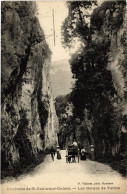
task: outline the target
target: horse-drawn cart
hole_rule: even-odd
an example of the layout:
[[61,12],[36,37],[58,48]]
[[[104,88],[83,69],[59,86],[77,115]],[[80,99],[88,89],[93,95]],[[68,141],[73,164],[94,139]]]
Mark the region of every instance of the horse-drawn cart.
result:
[[66,163],[76,162],[76,156],[78,160],[79,163],[79,158],[80,152],[79,154],[79,149],[74,147],[68,147],[68,149],[66,149]]

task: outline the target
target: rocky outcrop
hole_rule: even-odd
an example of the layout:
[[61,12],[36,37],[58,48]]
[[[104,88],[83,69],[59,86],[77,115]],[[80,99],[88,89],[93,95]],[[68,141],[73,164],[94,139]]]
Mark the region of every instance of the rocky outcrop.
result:
[[[113,86],[116,92],[112,95],[109,91],[108,97],[113,109],[112,114],[109,119],[111,123],[109,129],[110,130],[105,133],[110,134],[110,140],[102,139],[98,145],[98,130],[95,133],[93,128],[94,136],[97,136],[95,141],[98,146],[101,147],[101,152],[105,155],[111,154],[114,157],[120,154],[121,156],[121,150],[125,150],[125,143],[123,149],[123,143],[121,139],[122,136],[126,136],[126,126],[123,122],[123,119],[127,113],[126,108],[127,104],[126,103],[126,93],[127,85],[126,81],[127,77],[126,61],[127,57],[126,51],[126,46],[127,42],[126,33],[127,28],[125,23],[127,19],[125,2],[104,2],[100,7],[95,10],[91,18],[91,27],[92,31],[91,40],[93,44],[97,45],[102,45],[108,43],[108,49],[106,54],[107,56],[107,62],[106,66],[107,71],[111,72]],[[101,22],[97,25],[96,21],[100,21]]]
[[14,168],[15,166],[24,164],[28,165],[33,161],[35,162],[39,156],[39,154],[43,152],[52,145],[55,146],[58,142],[57,136],[58,130],[58,121],[55,110],[52,95],[49,72],[50,68],[50,59],[51,53],[46,43],[44,34],[35,15],[37,10],[35,2],[2,2],[2,116],[2,130],[1,134],[2,146],[2,169],[9,167]]

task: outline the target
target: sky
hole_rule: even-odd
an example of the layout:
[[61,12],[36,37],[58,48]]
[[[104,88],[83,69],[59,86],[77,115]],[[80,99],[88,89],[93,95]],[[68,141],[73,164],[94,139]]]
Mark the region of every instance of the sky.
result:
[[66,2],[61,1],[51,2],[52,1],[48,2],[40,1],[41,2],[37,2],[38,10],[38,15],[37,15],[40,22],[40,24],[43,29],[46,36],[46,37],[53,34],[53,19],[52,15],[53,15],[52,11],[54,8],[54,14],[55,32],[56,36],[55,37],[55,47],[54,44],[54,37],[52,36],[48,37],[46,40],[49,45],[50,48],[52,52],[52,62],[64,59],[68,59],[70,58],[69,53],[70,52],[66,50],[62,47],[61,40],[61,27],[63,22],[67,16],[68,14],[68,9],[66,5]]
[[[38,8],[38,12],[37,16],[40,22],[40,24],[47,38],[46,40],[52,52],[52,57],[51,62],[58,61],[64,59],[68,59],[68,61],[71,57],[71,54],[75,52],[79,46],[80,44],[78,41],[76,45],[75,43],[75,48],[74,48],[70,50],[64,49],[61,42],[61,27],[65,19],[68,15],[68,9],[65,1],[36,1]],[[54,46],[53,27],[53,8],[54,10],[54,14],[55,32],[55,46]],[[98,1],[100,4],[102,0],[98,0]],[[51,35],[53,36],[50,36]],[[48,37],[49,36],[51,37]]]

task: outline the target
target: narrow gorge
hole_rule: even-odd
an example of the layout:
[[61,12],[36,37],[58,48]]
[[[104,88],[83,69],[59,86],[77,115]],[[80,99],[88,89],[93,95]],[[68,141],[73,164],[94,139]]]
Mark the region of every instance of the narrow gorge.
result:
[[[2,1],[1,6],[1,62],[1,127],[2,125],[1,135],[2,177],[11,176],[15,177],[29,168],[34,167],[41,163],[42,168],[49,164],[52,173],[52,167],[49,155],[52,146],[56,149],[59,144],[63,154],[61,159],[65,164],[54,162],[57,166],[63,165],[64,172],[70,172],[66,164],[65,151],[75,140],[77,144],[78,156],[81,155],[81,149],[84,147],[86,154],[86,164],[81,161],[81,169],[79,164],[79,171],[88,165],[91,166],[100,162],[110,166],[125,176],[126,172],[126,158],[127,108],[127,52],[126,1],[105,1],[101,3],[98,1],[74,1],[49,3],[29,1]],[[53,48],[49,43],[47,38],[52,37]],[[67,55],[64,55],[64,48],[68,48]],[[68,15],[62,18],[60,10],[64,9],[63,16]],[[52,60],[56,53],[57,58]],[[47,20],[44,18],[50,18],[54,20]],[[90,156],[93,152],[94,159]],[[54,17],[54,14],[61,17]],[[59,21],[61,26],[58,28]],[[38,5],[40,10],[38,14]],[[44,161],[46,157],[48,161]],[[47,31],[44,30],[47,26]],[[56,18],[56,25],[54,23]],[[49,25],[53,23],[52,27]]]
[[21,168],[26,167],[32,163],[36,163],[46,150],[50,149],[51,145],[56,146],[58,144],[58,140],[57,136],[59,124],[54,105],[54,101],[52,96],[50,78],[49,72],[50,70],[51,52],[46,42],[44,33],[40,26],[39,22],[36,16],[37,8],[35,2],[19,2],[2,2],[2,68],[2,103],[1,101],[2,109],[2,131],[1,135],[2,147],[2,170],[10,171],[21,170]]

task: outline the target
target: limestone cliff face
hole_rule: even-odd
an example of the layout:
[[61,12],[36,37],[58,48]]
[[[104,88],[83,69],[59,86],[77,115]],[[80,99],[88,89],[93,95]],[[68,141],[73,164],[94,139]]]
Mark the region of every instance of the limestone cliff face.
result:
[[[108,2],[110,3],[103,3],[101,7],[96,10],[92,17],[93,19],[91,20],[94,20],[94,15],[97,11],[98,13],[98,17],[102,17],[103,19],[102,23],[98,31],[96,28],[97,25],[93,22],[92,23],[93,34],[92,35],[92,42],[96,44],[103,44],[104,39],[108,41],[109,39],[110,41],[110,47],[108,53],[107,52],[108,58],[108,65],[107,69],[111,71],[114,84],[115,88],[118,92],[118,96],[122,98],[124,97],[125,88],[126,82],[125,84],[126,76],[126,70],[125,66],[126,54],[126,32],[127,28],[126,26],[127,16],[125,4],[124,2],[120,2],[112,3]],[[105,17],[103,18],[102,15],[103,17],[105,13]]]
[[50,148],[51,144],[55,146],[58,142],[57,136],[58,128],[58,121],[55,110],[52,95],[49,72],[50,68],[50,51],[46,43],[44,34],[35,15],[36,13],[36,4],[33,2],[2,2],[2,131],[1,135],[2,143],[2,168],[9,166],[13,168],[15,166],[24,163],[29,164],[33,161],[37,160],[39,153],[44,152],[46,148]]
[[49,99],[48,97],[48,113],[47,122],[45,126],[44,125],[45,137],[45,150],[47,147],[47,149],[51,147],[52,145],[56,147],[58,144],[58,139],[57,135],[59,130],[58,131],[59,127],[59,124],[58,119],[56,115],[56,111],[54,105],[54,100],[52,94],[52,90],[50,81],[49,72],[50,69],[48,67],[48,74],[45,74],[46,69],[46,65],[43,72],[43,84],[44,88],[43,86],[42,92],[44,95],[43,100],[45,101],[48,95]]
[[[113,95],[107,91],[109,100],[112,105],[114,113],[110,119],[111,123],[109,132],[107,129],[107,134],[110,134],[111,140],[109,144],[109,140],[103,139],[100,141],[100,145],[98,144],[101,148],[101,151],[105,156],[107,152],[114,156],[115,156],[121,152],[125,151],[125,146],[121,141],[121,137],[126,136],[126,124],[123,125],[123,119],[127,113],[126,95],[127,83],[126,84],[127,76],[126,62],[127,56],[126,52],[127,54],[126,43],[127,45],[126,30],[127,30],[126,23],[127,18],[126,13],[126,9],[125,2],[107,2],[103,3],[100,7],[95,10],[92,16],[91,21],[91,30],[92,28],[91,40],[93,44],[102,46],[107,44],[108,49],[106,54],[107,58],[107,68],[106,66],[107,71],[111,72],[113,86],[115,89],[115,95]],[[98,131],[93,129],[93,133],[95,137],[97,136]],[[97,144],[98,140],[98,136],[95,140],[96,144]]]

